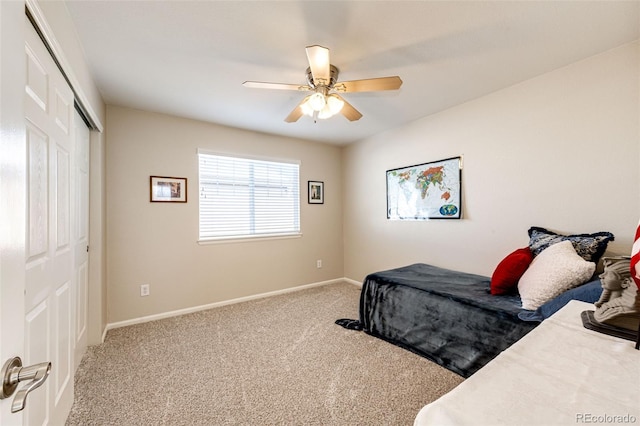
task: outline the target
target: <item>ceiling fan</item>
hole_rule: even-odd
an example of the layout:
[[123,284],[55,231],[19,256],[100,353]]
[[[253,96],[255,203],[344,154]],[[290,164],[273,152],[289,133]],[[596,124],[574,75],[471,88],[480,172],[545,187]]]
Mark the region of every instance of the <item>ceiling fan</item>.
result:
[[312,116],[315,122],[317,118],[326,119],[338,113],[342,113],[349,121],[355,121],[361,118],[362,114],[342,98],[338,93],[379,91],[388,90],[398,90],[402,84],[402,80],[397,76],[375,78],[338,82],[339,69],[330,63],[329,49],[318,45],[305,47],[309,65],[306,71],[307,84],[303,85],[249,81],[243,83],[244,87],[270,89],[303,91],[312,93],[306,96],[284,120],[288,123],[295,122],[304,115]]

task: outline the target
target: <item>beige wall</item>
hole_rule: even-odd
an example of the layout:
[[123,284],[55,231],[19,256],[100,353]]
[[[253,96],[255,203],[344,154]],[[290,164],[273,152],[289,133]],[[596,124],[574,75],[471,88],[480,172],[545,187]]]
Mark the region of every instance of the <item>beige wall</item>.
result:
[[[640,216],[639,139],[639,45],[637,41],[481,98],[347,147],[343,156],[344,202],[345,276],[360,281],[370,272],[417,262],[423,262],[464,271],[490,275],[498,262],[508,253],[528,243],[527,229],[531,226],[542,226],[559,232],[582,233],[606,230],[615,233],[616,241],[609,246],[612,252],[629,253],[634,230]],[[463,220],[391,221],[386,220],[385,170],[452,157],[463,156]]]
[[[343,277],[341,148],[335,146],[266,135],[154,113],[109,106],[107,110],[107,230],[108,322],[112,323],[254,295]],[[198,148],[221,152],[300,160],[302,238],[198,245]],[[188,178],[188,203],[149,203],[149,179],[151,175],[183,177]],[[307,180],[319,180],[325,183],[325,204],[311,205],[306,203]],[[150,296],[140,297],[140,284],[150,284]],[[316,268],[317,259],[324,261],[321,269]]]

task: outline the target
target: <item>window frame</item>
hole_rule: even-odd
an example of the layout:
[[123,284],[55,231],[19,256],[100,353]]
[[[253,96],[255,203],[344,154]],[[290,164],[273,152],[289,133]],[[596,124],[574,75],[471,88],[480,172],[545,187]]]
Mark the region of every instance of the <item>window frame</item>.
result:
[[[297,238],[302,237],[301,211],[302,209],[301,196],[300,175],[301,161],[293,159],[250,155],[234,153],[226,153],[202,149],[197,149],[198,167],[198,244],[202,245],[226,243],[253,241],[275,240]],[[297,209],[297,230],[282,232],[250,234],[242,234],[232,235],[203,237],[201,232],[202,222],[201,197],[202,189],[201,162],[201,155],[206,155],[220,157],[225,157],[238,160],[278,163],[288,164],[297,166],[297,196],[295,199],[295,206]]]

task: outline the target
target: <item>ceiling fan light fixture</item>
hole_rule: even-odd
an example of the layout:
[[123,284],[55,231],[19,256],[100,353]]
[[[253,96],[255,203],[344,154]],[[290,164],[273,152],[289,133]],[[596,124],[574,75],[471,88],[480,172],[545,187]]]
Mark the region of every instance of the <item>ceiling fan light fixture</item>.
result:
[[327,103],[324,108],[320,111],[318,113],[317,117],[320,119],[327,119],[333,116],[335,114],[331,112],[331,110],[329,104]]
[[318,118],[322,119],[326,119],[331,117],[337,114],[341,111],[343,107],[345,102],[338,96],[334,94],[326,96],[326,104],[324,108],[318,113]]
[[331,115],[335,115],[341,111],[344,105],[344,101],[341,98],[334,94],[332,94],[327,97],[327,105],[331,113]]
[[324,108],[326,104],[326,100],[325,96],[321,93],[317,92],[311,95],[306,103],[315,111],[320,111]]
[[309,101],[310,96],[308,96],[300,103],[300,107],[303,114],[312,117],[314,113],[314,109],[310,106]]

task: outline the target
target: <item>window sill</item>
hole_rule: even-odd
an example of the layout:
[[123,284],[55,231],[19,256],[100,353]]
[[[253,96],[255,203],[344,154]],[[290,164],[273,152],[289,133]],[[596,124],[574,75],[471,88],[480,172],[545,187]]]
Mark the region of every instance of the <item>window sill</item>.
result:
[[239,236],[227,237],[221,237],[208,239],[198,240],[197,243],[201,245],[225,244],[250,242],[265,241],[300,238],[304,234],[300,233],[293,233],[289,234],[280,234],[257,236],[253,235],[240,237]]

